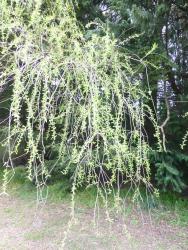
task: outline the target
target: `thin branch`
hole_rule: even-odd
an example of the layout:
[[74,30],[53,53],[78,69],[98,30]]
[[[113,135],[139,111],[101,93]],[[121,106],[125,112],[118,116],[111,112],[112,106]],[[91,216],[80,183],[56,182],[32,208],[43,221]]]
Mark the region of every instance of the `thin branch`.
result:
[[163,148],[165,152],[167,151],[166,148],[166,136],[164,130],[164,128],[167,124],[170,118],[170,107],[168,101],[166,90],[166,80],[164,83],[164,95],[165,101],[167,112],[167,114],[166,119],[165,119],[160,127],[162,135],[162,138]]

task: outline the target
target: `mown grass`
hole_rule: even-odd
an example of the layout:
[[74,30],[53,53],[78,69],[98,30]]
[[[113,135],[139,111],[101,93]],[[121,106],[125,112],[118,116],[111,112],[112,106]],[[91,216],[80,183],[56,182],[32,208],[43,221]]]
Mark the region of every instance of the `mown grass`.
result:
[[[139,202],[139,208],[146,212],[149,211],[154,216],[152,216],[157,222],[164,221],[175,226],[188,227],[188,198],[183,198],[178,194],[167,192],[169,193],[160,193],[159,198],[155,198],[150,194],[148,194],[144,188],[140,188],[140,195],[141,199],[137,200],[138,203],[133,202],[132,199],[133,192],[131,191],[127,192],[128,188],[122,188],[120,195],[122,199],[120,203],[126,205],[126,216],[131,215],[132,209],[136,207]],[[18,167],[15,171],[14,177],[8,185],[8,189],[7,190],[8,194],[16,196],[22,199],[29,200],[33,200],[37,198],[37,190],[34,184],[29,181],[26,177],[25,169],[22,167]],[[71,184],[68,179],[64,178],[63,180],[50,185],[43,190],[43,199],[47,199],[49,202],[60,203],[58,202],[70,203],[71,197]],[[97,189],[95,187],[91,187],[86,189],[80,189],[77,193],[75,197],[75,202],[76,204],[85,208],[93,208],[96,204]],[[108,197],[108,207],[113,210],[114,206],[114,194],[110,194]],[[100,207],[104,207],[105,205],[102,199],[99,197],[98,204]],[[2,184],[3,171],[0,171],[0,183]]]
[[188,198],[185,198],[181,197],[181,195],[173,193],[167,192],[169,193],[162,193],[160,194],[160,198],[158,202],[159,205],[158,205],[157,209],[154,210],[156,217],[157,220],[162,220],[174,225],[179,226],[183,226],[188,227]]

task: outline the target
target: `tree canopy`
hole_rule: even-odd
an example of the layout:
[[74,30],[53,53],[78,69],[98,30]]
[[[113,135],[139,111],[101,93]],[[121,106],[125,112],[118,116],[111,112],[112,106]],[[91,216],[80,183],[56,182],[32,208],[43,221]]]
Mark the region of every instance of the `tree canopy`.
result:
[[164,189],[172,189],[179,192],[187,185],[188,165],[187,145],[188,79],[188,6],[187,1],[165,1],[113,0],[93,1],[89,0],[77,1],[51,1],[43,0],[35,2],[18,0],[14,1],[2,0],[0,4],[0,57],[0,72],[1,76],[0,91],[0,118],[1,130],[7,132],[7,137],[2,133],[2,146],[7,148],[4,160],[6,167],[12,167],[17,165],[16,159],[24,155],[24,162],[27,166],[28,177],[39,186],[46,183],[50,176],[62,177],[62,173],[67,175],[74,180],[73,191],[80,185],[99,185],[109,187],[114,185],[121,180],[123,184],[130,182],[135,185],[143,183],[149,187],[151,183]]

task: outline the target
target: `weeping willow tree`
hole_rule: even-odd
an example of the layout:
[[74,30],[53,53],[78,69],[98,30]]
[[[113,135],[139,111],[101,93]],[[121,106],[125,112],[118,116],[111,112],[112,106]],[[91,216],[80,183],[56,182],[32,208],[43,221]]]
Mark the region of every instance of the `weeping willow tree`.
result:
[[[7,171],[14,167],[12,158],[19,154],[19,149],[24,145],[24,152],[27,156],[27,177],[36,184],[38,190],[42,190],[59,162],[62,164],[63,168],[59,170],[65,174],[72,173],[72,193],[74,198],[76,190],[81,186],[96,185],[99,195],[105,199],[117,184],[116,199],[119,194],[120,178],[124,183],[128,182],[135,187],[143,184],[150,188],[150,165],[148,159],[149,146],[147,142],[147,135],[144,129],[145,119],[149,117],[156,128],[156,137],[160,136],[151,109],[147,106],[146,101],[151,96],[142,90],[142,83],[131,65],[131,57],[122,52],[117,40],[105,29],[98,33],[94,33],[88,38],[85,34],[85,29],[77,22],[74,10],[74,5],[68,1],[56,0],[52,1],[42,0],[38,1],[6,0],[1,0],[0,7],[0,56],[1,86],[9,86],[12,90],[7,137],[5,142],[9,156],[5,163],[6,167],[4,179],[7,184]],[[56,147],[57,154],[56,161],[48,168],[45,159],[46,153]],[[98,24],[94,24],[97,30],[102,29]]]

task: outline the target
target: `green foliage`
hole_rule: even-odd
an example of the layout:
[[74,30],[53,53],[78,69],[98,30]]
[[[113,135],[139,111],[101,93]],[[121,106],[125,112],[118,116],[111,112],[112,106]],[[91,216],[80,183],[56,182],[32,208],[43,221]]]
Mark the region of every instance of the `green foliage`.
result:
[[[7,58],[6,66],[1,60],[1,69],[3,73],[1,84],[5,85],[10,84],[8,80],[12,75],[12,81],[11,85],[13,89],[9,117],[9,131],[7,137],[7,144],[9,148],[9,158],[6,164],[8,168],[13,167],[12,156],[19,154],[20,147],[25,144],[24,153],[28,155],[27,170],[27,177],[36,184],[38,189],[45,190],[46,183],[55,170],[60,174],[71,175],[72,185],[71,189],[73,196],[78,188],[82,186],[98,186],[99,194],[105,199],[112,190],[114,184],[118,183],[120,176],[124,177],[123,181],[130,182],[135,186],[141,184],[150,185],[150,170],[148,158],[149,147],[144,129],[145,116],[149,116],[156,129],[156,137],[159,138],[159,132],[151,108],[145,103],[149,98],[141,88],[141,83],[131,65],[132,57],[121,51],[119,43],[108,30],[103,30],[102,36],[94,32],[88,40],[85,36],[85,29],[77,22],[73,5],[68,1],[39,1],[35,3],[31,1],[23,2],[18,0],[11,5],[9,1],[3,0],[0,4],[0,18],[1,58]],[[55,161],[46,163],[46,158],[50,158],[51,154],[56,154]],[[141,62],[145,64],[143,58]]]
[[[187,120],[183,115],[187,110],[186,63],[186,53],[186,6],[185,1],[177,1],[172,4],[150,1],[125,1],[119,0],[95,1],[87,0],[74,2],[74,7],[71,1],[44,1],[9,1],[3,0],[0,4],[1,23],[0,34],[1,47],[0,52],[1,57],[0,64],[1,77],[0,88],[6,89],[0,93],[0,121],[9,121],[9,132],[6,128],[1,132],[0,158],[4,160],[9,167],[16,163],[13,159],[23,153],[29,158],[27,166],[28,177],[40,187],[47,182],[52,184],[54,180],[60,181],[66,174],[72,183],[76,181],[76,186],[97,184],[102,178],[106,184],[113,186],[116,182],[119,174],[124,176],[123,181],[128,180],[137,185],[140,181],[148,184],[150,180],[150,172],[157,170],[156,178],[159,185],[167,189],[172,188],[179,192],[184,186],[186,175],[186,168],[187,160],[178,158],[179,152],[177,146],[181,145],[184,155],[187,149],[186,145],[188,133],[183,137],[187,124]],[[146,129],[152,147],[156,141],[153,137],[153,129],[158,130],[153,115],[156,106],[159,124],[166,118],[166,108],[163,104],[163,93],[159,93],[158,81],[167,81],[172,89],[169,93],[170,113],[170,119],[165,129],[168,149],[174,152],[170,154],[156,153],[159,157],[150,165],[155,167],[150,169],[147,157],[149,148],[144,131]],[[77,18],[85,25],[90,21],[94,21],[85,28],[78,23]],[[152,53],[148,53],[153,44],[158,46]],[[178,56],[175,60],[172,54],[176,48]],[[148,89],[148,76],[152,86]],[[147,97],[148,90],[154,100]],[[170,71],[176,81],[168,75]],[[132,55],[137,53],[142,59]],[[159,130],[155,136],[159,139]],[[148,69],[144,68],[147,60]],[[5,146],[8,153],[4,154]],[[10,95],[13,99],[10,105]],[[146,118],[151,115],[151,119]]]
[[177,192],[181,192],[186,186],[183,174],[182,168],[187,167],[188,167],[188,156],[185,154],[175,152],[177,151],[160,152],[152,151],[151,156],[151,164],[155,165],[156,171],[155,178],[157,182],[157,185],[163,189],[165,191],[169,190],[167,189],[172,189],[172,190]]
[[79,21],[80,21],[84,24],[87,24],[88,22],[95,21],[97,18],[99,21],[99,17],[101,19],[104,19],[104,15],[103,17],[102,12],[100,6],[101,5],[103,1],[101,0],[94,0],[96,1],[90,0],[84,0],[80,1],[77,1],[76,7],[75,9],[76,15]]
[[[181,144],[181,148],[184,149],[187,143],[188,139],[188,130],[186,131]],[[184,117],[188,117],[188,112],[187,112]]]

